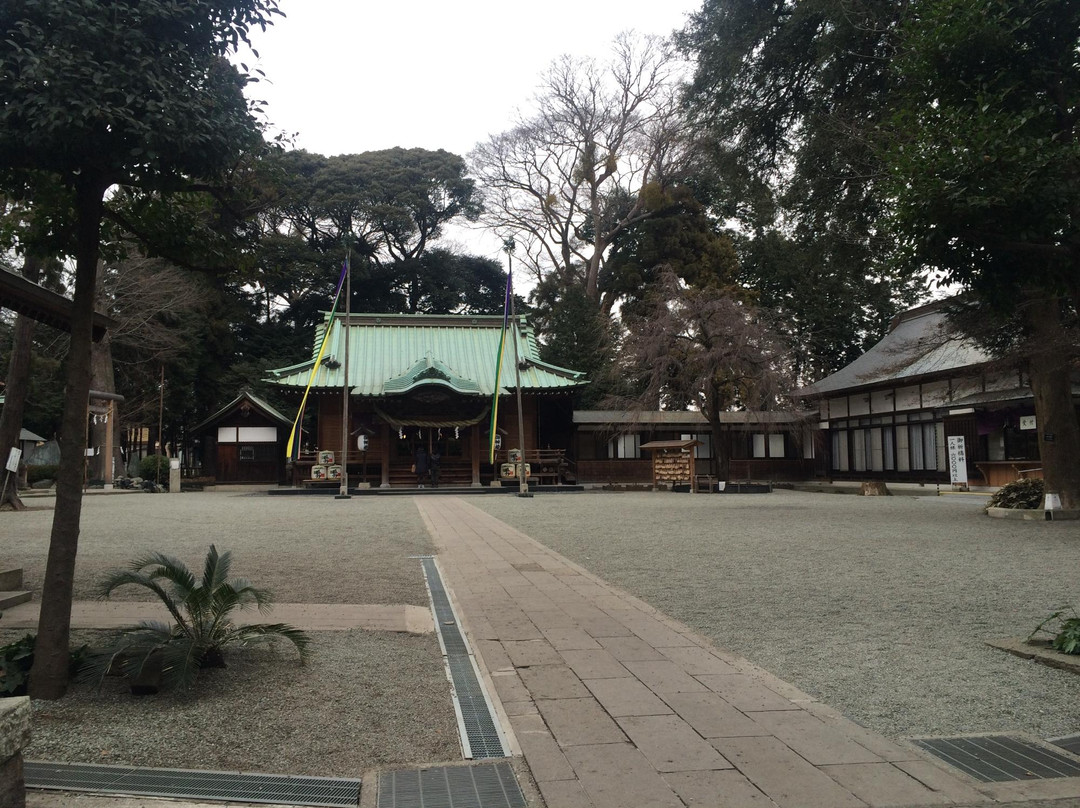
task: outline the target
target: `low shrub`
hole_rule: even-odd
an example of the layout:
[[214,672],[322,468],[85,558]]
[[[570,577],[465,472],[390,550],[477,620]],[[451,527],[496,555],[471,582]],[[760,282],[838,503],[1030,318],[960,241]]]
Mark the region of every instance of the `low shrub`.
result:
[[247,579],[230,577],[232,557],[228,551],[219,554],[215,546],[211,545],[201,568],[203,572],[201,579],[180,560],[162,553],[151,553],[133,561],[127,568],[113,571],[100,583],[99,596],[106,599],[119,587],[132,585],[148,590],[160,599],[174,619],[172,624],[148,620],[125,630],[113,649],[97,657],[87,671],[99,681],[109,673],[138,678],[146,668],[160,665],[162,687],[187,687],[195,681],[201,668],[225,667],[225,649],[229,646],[243,646],[282,639],[290,641],[298,652],[301,665],[307,660],[310,640],[305,632],[281,623],[236,625],[234,612],[252,606],[266,612],[271,604],[270,592],[253,586]]
[[[30,672],[33,664],[36,635],[28,633],[21,639],[0,648],[0,697],[21,696],[27,693]],[[88,647],[84,645],[70,652],[69,659],[69,670],[73,676],[79,675],[88,661],[90,655]]]
[[1035,479],[1026,478],[1017,480],[1002,487],[990,498],[986,508],[994,507],[1012,509],[1038,509],[1043,507],[1044,501],[1044,483],[1042,479]]
[[139,476],[145,480],[167,483],[169,479],[169,458],[161,455],[150,455],[141,459],[139,466]]
[[21,639],[7,645],[0,647],[0,697],[21,696],[26,695],[29,674],[33,661],[35,638],[34,634],[28,634]]
[[1028,641],[1041,634],[1045,634],[1051,637],[1050,643],[1053,648],[1061,653],[1073,655],[1080,655],[1080,617],[1072,606],[1066,606],[1057,610],[1042,622],[1028,637]]
[[58,465],[35,465],[33,466],[27,466],[27,483],[30,485],[43,480],[52,480],[56,479],[58,469]]

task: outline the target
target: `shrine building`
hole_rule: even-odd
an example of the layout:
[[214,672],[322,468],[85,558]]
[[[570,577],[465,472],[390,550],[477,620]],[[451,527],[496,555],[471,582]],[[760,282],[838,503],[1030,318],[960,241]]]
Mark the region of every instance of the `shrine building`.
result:
[[[417,480],[411,469],[418,446],[441,455],[441,486],[484,486],[497,479],[499,462],[506,462],[508,449],[523,448],[537,484],[562,482],[561,461],[569,447],[573,431],[572,392],[587,383],[582,373],[545,363],[540,359],[535,334],[523,315],[513,318],[506,334],[499,380],[495,378],[503,321],[502,316],[381,314],[327,315],[315,332],[311,360],[271,371],[267,381],[281,387],[298,406],[310,381],[299,454],[294,450],[291,479],[295,485],[311,479],[312,469],[333,452],[332,465],[347,464],[350,486],[365,483],[383,487],[414,486]],[[499,400],[496,427],[498,453],[494,467],[489,461],[491,409],[497,385]],[[524,446],[520,448],[516,377],[520,376]],[[346,382],[348,386],[348,438],[343,437],[342,422]],[[328,341],[312,378],[326,329]]]

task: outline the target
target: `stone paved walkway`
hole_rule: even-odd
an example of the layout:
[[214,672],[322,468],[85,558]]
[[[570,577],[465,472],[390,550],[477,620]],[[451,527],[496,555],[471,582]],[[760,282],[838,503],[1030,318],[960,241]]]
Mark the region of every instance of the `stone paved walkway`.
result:
[[955,773],[908,746],[895,743],[860,726],[742,658],[713,646],[708,640],[458,497],[426,497],[414,499],[434,540],[446,584],[470,640],[548,808],[627,808],[699,806],[809,808],[946,805],[1080,797],[1080,778],[986,785]]

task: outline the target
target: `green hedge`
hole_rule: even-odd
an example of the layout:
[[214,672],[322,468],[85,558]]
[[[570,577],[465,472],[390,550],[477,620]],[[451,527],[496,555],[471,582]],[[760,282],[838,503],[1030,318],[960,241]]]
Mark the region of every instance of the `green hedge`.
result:
[[150,455],[145,457],[140,461],[139,468],[139,476],[145,480],[152,480],[167,484],[169,480],[169,458],[161,455]]
[[43,480],[55,480],[57,475],[58,469],[58,465],[36,465],[34,466],[27,466],[27,481],[30,485]]

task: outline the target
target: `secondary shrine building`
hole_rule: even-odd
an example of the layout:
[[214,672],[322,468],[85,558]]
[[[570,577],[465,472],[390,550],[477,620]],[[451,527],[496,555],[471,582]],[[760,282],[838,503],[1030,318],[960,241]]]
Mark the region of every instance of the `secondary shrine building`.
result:
[[[946,302],[936,302],[904,312],[895,317],[888,334],[865,354],[841,370],[797,392],[811,407],[817,408],[823,435],[822,472],[834,479],[882,479],[886,481],[949,482],[949,438],[962,438],[970,483],[1000,486],[1022,477],[1041,477],[1039,435],[1030,380],[1024,370],[997,362],[972,341],[952,332],[947,319]],[[1080,414],[1080,379],[1074,379],[1073,400]]]
[[[506,462],[508,449],[523,448],[536,482],[561,482],[561,459],[570,444],[573,427],[571,393],[586,383],[582,373],[541,362],[535,336],[523,315],[512,319],[503,347],[500,377],[496,378],[503,317],[497,316],[359,314],[338,314],[325,320],[316,330],[312,360],[271,371],[268,381],[286,389],[299,403],[310,381],[298,456],[292,465],[293,484],[310,479],[313,467],[347,464],[350,484],[366,483],[383,486],[414,486],[417,478],[411,469],[418,447],[441,453],[441,486],[484,486],[497,477],[499,462]],[[493,400],[497,389],[499,398],[495,426],[498,450],[495,467],[488,460]],[[522,414],[519,431],[516,377],[520,377]],[[348,384],[348,423],[346,431],[341,423]],[[324,335],[328,338],[321,361],[315,366]],[[333,452],[331,464],[318,462],[327,459],[325,452]],[[524,447],[518,446],[523,431]]]

